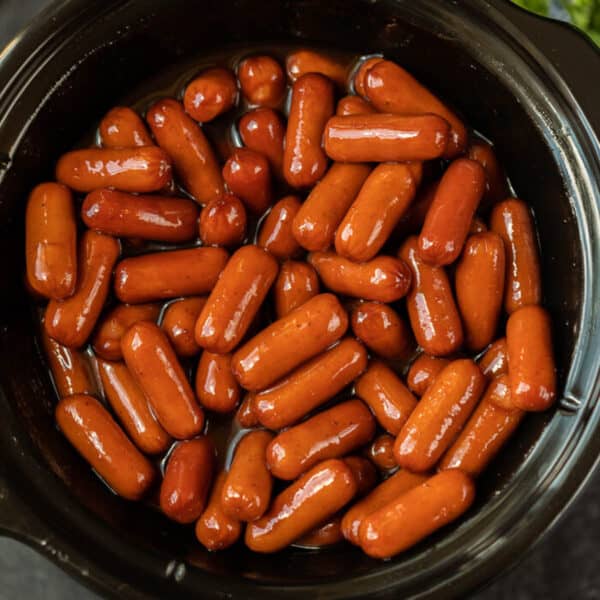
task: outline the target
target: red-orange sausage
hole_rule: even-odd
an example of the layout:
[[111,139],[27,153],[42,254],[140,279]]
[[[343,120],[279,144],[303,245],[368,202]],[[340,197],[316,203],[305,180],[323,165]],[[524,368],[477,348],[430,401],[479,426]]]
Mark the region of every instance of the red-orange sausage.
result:
[[325,459],[340,457],[371,440],[375,430],[375,422],[368,408],[359,400],[354,399],[339,404],[277,435],[267,449],[267,463],[274,476],[286,480],[294,479],[320,461]]
[[369,70],[375,65],[385,60],[379,56],[374,56],[367,59],[362,62],[356,71],[353,78],[353,84],[355,92],[364,99],[367,99],[366,84],[366,77]]
[[409,548],[438,529],[453,521],[466,512],[473,502],[475,495],[475,488],[470,478],[462,471],[453,469],[439,473],[420,485],[400,496],[365,518],[359,529],[360,545],[364,552],[373,558],[389,558]]
[[344,539],[341,530],[341,517],[337,516],[328,520],[323,524],[315,528],[303,536],[293,544],[296,546],[315,549],[330,546],[339,543]]
[[140,117],[135,111],[128,107],[115,107],[108,112],[103,118],[100,123],[99,128],[100,137],[102,146],[108,148],[121,148],[141,146],[149,146],[153,145],[153,141]]
[[169,304],[164,313],[161,325],[175,351],[178,356],[185,357],[193,356],[199,353],[201,349],[196,342],[194,334],[195,326],[198,317],[202,309],[206,303],[206,297],[196,297],[192,296],[175,301]]
[[159,422],[169,434],[178,439],[189,439],[201,432],[204,425],[204,413],[197,403],[184,371],[165,335],[157,325],[149,322],[137,322],[124,335],[121,342],[123,357],[134,378],[145,394]]
[[172,180],[171,160],[165,151],[155,146],[130,148],[92,148],[72,151],[65,154],[59,159],[56,168],[56,180],[79,192],[90,192],[96,189],[111,187],[127,192],[147,193],[164,189]]
[[427,213],[419,239],[418,253],[420,258],[429,264],[440,266],[451,264],[457,259],[463,248],[474,214],[483,194],[485,183],[485,171],[479,163],[468,159],[457,159],[449,166],[436,191],[434,199]]
[[232,351],[243,338],[267,294],[278,273],[278,264],[268,252],[254,245],[249,245],[241,248],[234,253],[219,278],[197,320],[195,330],[196,342],[205,349],[217,353],[227,353]]
[[206,70],[188,84],[185,91],[183,101],[186,112],[195,120],[201,122],[210,121],[232,108],[236,103],[238,92],[235,76],[231,71],[221,68],[211,68]]
[[97,321],[109,291],[112,270],[120,252],[119,242],[111,237],[88,231],[82,236],[78,261],[78,275],[75,293],[67,299],[62,301],[51,300],[47,307],[44,320],[46,330],[50,336],[62,344],[74,348],[82,346],[88,339]]
[[235,195],[225,193],[223,197],[214,199],[207,204],[201,213],[199,224],[199,235],[203,245],[232,246],[241,244],[245,237],[247,220],[246,211],[242,202]]
[[26,212],[26,259],[28,284],[36,292],[47,298],[59,300],[69,297],[75,290],[77,274],[77,264],[76,225],[71,192],[65,186],[55,183],[44,183],[35,187],[29,196]]
[[281,260],[285,260],[297,256],[302,250],[295,238],[292,231],[292,223],[301,206],[300,198],[294,196],[286,196],[275,204],[263,222],[258,235],[257,244],[267,250],[275,257]]
[[316,270],[326,287],[339,294],[381,302],[392,302],[398,300],[407,294],[411,285],[411,270],[403,260],[388,256],[380,255],[369,261],[359,264],[342,257],[332,252],[314,252],[309,255],[308,260]]
[[213,445],[209,438],[204,435],[199,438],[178,443],[175,448],[169,456],[160,491],[160,505],[162,512],[171,519],[184,524],[191,523],[197,520],[203,512],[212,480],[214,466],[215,452]]
[[394,437],[391,435],[386,433],[376,437],[368,448],[367,453],[371,462],[377,466],[382,471],[389,471],[398,467],[393,454]]
[[460,317],[453,296],[451,287],[447,276],[443,268],[426,264],[418,256],[416,237],[411,237],[406,240],[398,255],[405,260],[412,270],[412,287],[407,298],[407,307],[412,330],[419,345],[428,353],[434,356],[442,356],[450,354],[459,349],[463,342],[463,332]]
[[504,374],[508,372],[508,363],[506,342],[506,338],[503,337],[498,339],[490,345],[478,362],[480,368],[486,377],[495,377]]
[[505,175],[491,145],[482,140],[475,140],[470,143],[467,153],[467,157],[478,162],[483,166],[486,173],[486,190],[484,196],[484,201],[489,204],[493,204],[502,200],[508,196],[508,188]]
[[82,220],[89,228],[118,237],[128,237],[176,243],[192,240],[196,235],[198,208],[192,201],[181,198],[154,196],[142,196],[106,189],[100,189],[92,192],[86,196],[81,209]]
[[333,459],[320,463],[293,483],[275,498],[269,510],[264,516],[248,525],[245,534],[246,545],[253,551],[265,553],[274,552],[282,549],[308,532],[334,514],[353,498],[356,492],[356,482],[351,470],[344,461]]
[[321,140],[327,119],[334,113],[333,94],[334,92],[332,82],[322,75],[315,73],[309,73],[300,77],[294,84],[292,90],[292,96],[285,141],[283,161],[283,171],[286,181],[293,187],[299,188],[311,186],[319,180],[325,173],[328,162],[327,157],[321,146]]
[[223,177],[230,191],[240,198],[251,212],[260,215],[268,208],[272,201],[271,178],[271,168],[265,155],[247,148],[236,148],[231,154],[223,168]]
[[369,459],[358,456],[346,456],[343,461],[350,467],[357,484],[357,496],[363,496],[369,492],[375,485],[378,479],[376,469]]
[[227,261],[228,255],[225,249],[202,247],[189,249],[153,253],[125,259],[119,262],[115,270],[115,293],[122,302],[133,303],[140,303],[183,296],[206,294],[211,291]]
[[181,179],[185,188],[199,203],[204,204],[217,197],[222,197],[224,190],[223,181],[218,163],[210,144],[202,131],[194,121],[186,114],[181,104],[173,99],[163,99],[152,105],[147,113],[146,118],[158,143],[168,154],[171,158],[176,172]]
[[273,57],[262,55],[246,57],[239,65],[237,74],[242,93],[250,103],[261,106],[275,107],[281,102],[285,88],[285,75],[281,66]]
[[267,157],[273,171],[278,177],[282,179],[283,151],[286,128],[281,116],[275,111],[269,108],[260,108],[244,113],[238,124],[239,133],[243,143],[246,147]]
[[56,407],[55,416],[60,429],[74,447],[118,495],[130,500],[139,500],[153,483],[156,474],[153,466],[135,447],[116,423],[105,408],[95,398],[85,395],[73,395],[60,401]]
[[307,360],[318,354],[343,336],[348,326],[348,318],[338,299],[331,294],[319,294],[266,328],[240,348],[233,356],[232,367],[234,374],[243,387],[252,391],[264,389]]
[[335,114],[338,116],[344,116],[364,114],[371,114],[376,113],[376,111],[369,102],[358,96],[349,95],[342,98],[338,101]]
[[484,389],[486,381],[478,366],[471,359],[461,359],[452,362],[442,370],[420,401],[398,434],[394,447],[394,455],[398,464],[402,467],[412,471],[423,472],[433,467],[450,445],[474,409]]
[[254,407],[254,402],[255,394],[250,392],[246,394],[238,408],[235,419],[242,428],[253,428],[260,425]]
[[231,371],[231,354],[215,354],[206,350],[202,354],[197,368],[195,383],[196,395],[201,405],[205,408],[216,412],[225,413],[233,411],[239,402],[241,393],[239,386]]
[[347,72],[347,67],[336,60],[324,54],[309,50],[298,50],[288,55],[286,62],[286,68],[289,79],[294,82],[304,75],[311,73],[319,73],[330,79],[340,87],[345,87]]
[[510,388],[510,380],[507,373],[504,373],[492,379],[488,389],[489,392],[488,399],[491,403],[500,408],[509,411],[517,410],[512,400]]
[[407,375],[407,383],[410,390],[419,397],[424,395],[435,379],[436,376],[449,364],[448,360],[431,356],[423,352],[412,364]]
[[529,411],[543,411],[550,407],[556,399],[556,371],[553,354],[551,334],[551,323],[549,315],[542,307],[531,305],[517,310],[509,317],[506,328],[506,337],[509,375],[512,401],[517,408]]
[[354,339],[345,339],[334,347],[304,364],[270,389],[260,392],[255,397],[253,403],[254,412],[262,425],[273,430],[281,429],[298,421],[307,414],[341,391],[365,370],[367,363],[367,356],[364,347]]
[[274,301],[277,318],[281,318],[319,293],[319,284],[317,274],[313,267],[304,262],[296,261],[286,261],[281,265],[278,276],[273,287]]

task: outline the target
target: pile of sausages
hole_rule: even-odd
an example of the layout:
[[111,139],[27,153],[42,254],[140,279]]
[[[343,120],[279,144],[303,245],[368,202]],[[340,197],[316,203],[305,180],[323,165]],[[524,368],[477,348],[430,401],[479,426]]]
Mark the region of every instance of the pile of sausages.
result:
[[[512,197],[491,145],[469,133],[460,118],[400,66],[377,56],[347,64],[307,49],[288,54],[285,69],[272,56],[247,56],[233,69],[216,67],[204,70],[186,86],[182,101],[167,97],[148,106],[144,121],[131,108],[115,107],[99,123],[99,146],[67,152],[56,164],[56,181],[38,185],[29,196],[26,218],[27,283],[34,298],[48,301],[43,314],[42,338],[59,398],[55,416],[61,431],[117,495],[130,500],[147,499],[160,484],[160,510],[178,523],[195,523],[197,539],[209,550],[225,549],[241,537],[253,552],[274,552],[293,544],[319,548],[345,539],[377,558],[393,557],[466,512],[474,500],[474,482],[529,412],[548,409],[557,396],[549,317],[543,308],[536,231],[526,203]],[[202,123],[227,117],[241,101],[248,108],[234,124],[237,135],[221,157],[203,130]],[[213,412],[232,415],[232,444],[217,454],[210,424]]]

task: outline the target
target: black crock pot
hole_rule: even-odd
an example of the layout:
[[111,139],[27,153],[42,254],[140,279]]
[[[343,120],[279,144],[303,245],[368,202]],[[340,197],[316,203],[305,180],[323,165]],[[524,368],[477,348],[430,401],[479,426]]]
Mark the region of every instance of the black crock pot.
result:
[[[599,367],[600,237],[600,54],[587,40],[568,26],[534,17],[502,0],[62,0],[40,15],[0,56],[0,364],[0,531],[25,541],[103,594],[122,598],[189,597],[282,598],[455,597],[486,582],[527,550],[557,519],[585,481],[600,455]],[[377,563],[349,546],[318,553],[291,549],[272,556],[254,555],[241,546],[213,555],[196,545],[191,529],[181,529],[148,508],[128,503],[111,495],[55,429],[52,415],[55,398],[34,337],[34,322],[23,284],[23,219],[26,196],[35,183],[52,177],[54,161],[129,90],[172,64],[229,45],[254,45],[268,43],[310,44],[362,53],[381,52],[401,63],[463,113],[470,124],[493,141],[519,195],[533,205],[539,226],[546,304],[551,311],[563,393],[555,411],[529,417],[507,449],[478,483],[478,504],[463,521],[394,560]]]

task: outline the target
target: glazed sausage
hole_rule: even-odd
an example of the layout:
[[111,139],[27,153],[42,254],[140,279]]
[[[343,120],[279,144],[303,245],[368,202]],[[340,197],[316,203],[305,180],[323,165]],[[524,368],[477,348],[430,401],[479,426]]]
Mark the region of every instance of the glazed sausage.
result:
[[326,287],[339,294],[381,302],[392,302],[398,300],[407,294],[411,285],[411,270],[403,260],[388,256],[380,255],[367,262],[361,263],[355,263],[332,252],[313,252],[308,257],[308,261],[316,270]]
[[467,157],[480,163],[483,167],[486,173],[486,187],[484,197],[486,204],[493,204],[506,198],[509,194],[505,175],[501,166],[498,161],[493,149],[491,145],[482,140],[475,140],[471,142],[467,151]]
[[519,308],[532,304],[539,304],[541,300],[541,279],[539,259],[536,236],[532,217],[526,204],[520,200],[511,198],[495,205],[490,218],[490,229],[501,236],[505,245],[506,257],[506,274],[504,308],[510,314]]
[[111,274],[120,252],[119,242],[113,238],[87,230],[81,238],[78,260],[77,286],[73,295],[63,301],[51,300],[47,306],[44,322],[47,333],[58,342],[66,346],[75,348],[80,347],[87,341],[97,321],[109,292]]
[[184,371],[165,335],[157,325],[144,321],[133,324],[123,337],[121,342],[123,357],[127,366],[144,393],[162,427],[172,436],[177,439],[185,439],[193,437],[203,430],[204,423],[204,413],[197,403]]
[[206,297],[192,297],[194,296],[175,301],[169,304],[164,313],[161,325],[177,355],[181,357],[188,357],[197,355],[201,349],[195,340],[194,330],[196,322],[200,313],[206,302]]
[[236,420],[242,428],[253,428],[259,426],[260,424],[254,408],[254,403],[255,393],[247,393],[241,403],[236,414]]
[[412,364],[407,375],[407,383],[410,390],[416,395],[420,397],[424,395],[427,390],[431,385],[439,373],[449,364],[448,360],[431,356],[425,353],[421,353],[418,357]]
[[362,262],[370,260],[378,254],[414,198],[420,177],[415,177],[421,169],[420,165],[409,165],[397,163],[385,163],[377,166],[367,178],[336,232],[335,247],[337,253],[353,261]]
[[367,98],[366,85],[366,77],[369,70],[375,65],[385,60],[379,56],[374,56],[369,58],[368,58],[362,62],[354,74],[353,81],[354,91],[365,100]]
[[227,262],[228,256],[224,249],[201,247],[188,249],[152,253],[125,259],[119,262],[115,270],[115,294],[123,303],[139,303],[185,296],[206,294],[212,290]]
[[228,111],[235,105],[238,93],[235,76],[231,71],[221,68],[210,68],[203,72],[187,85],[183,99],[185,111],[194,119],[199,122],[207,122]]
[[185,112],[183,106],[174,99],[163,99],[152,105],[147,113],[146,118],[157,142],[168,154],[171,158],[176,172],[181,179],[186,190],[201,204],[205,204],[215,198],[223,196],[224,185],[219,166],[217,160],[209,142],[200,128]]
[[232,368],[235,376],[243,387],[252,391],[264,389],[301,364],[324,350],[343,336],[348,326],[348,318],[338,299],[331,294],[319,294],[264,329],[236,352],[233,357]]
[[192,240],[196,235],[198,208],[192,201],[182,198],[135,195],[108,189],[99,189],[87,195],[82,205],[81,214],[83,222],[90,228],[109,235],[175,243]]
[[444,157],[449,159],[463,152],[467,142],[467,131],[461,120],[427,89],[402,68],[391,61],[384,60],[375,64],[366,72],[365,83],[365,89],[367,97],[378,111],[397,114],[415,114],[432,113],[438,115],[447,121],[451,128],[447,146]]
[[355,164],[334,163],[323,177],[312,190],[296,215],[293,222],[293,234],[300,245],[310,251],[325,251],[333,244],[336,230],[354,201],[362,186],[371,171],[369,165]]
[[239,135],[244,145],[249,149],[266,156],[274,173],[282,179],[283,152],[286,127],[280,115],[275,111],[269,108],[258,108],[244,114],[240,119],[238,126]]
[[412,330],[419,345],[429,354],[436,356],[442,356],[450,354],[458,350],[463,342],[463,329],[447,275],[442,267],[428,265],[419,258],[417,248],[417,237],[409,237],[400,250],[399,255],[410,267],[412,271],[412,287],[407,298],[407,307]]
[[293,483],[276,497],[267,513],[258,520],[248,524],[245,535],[245,543],[253,551],[264,553],[277,552],[293,542],[333,515],[352,499],[356,492],[357,486],[352,472],[343,460],[331,459],[318,464]]
[[450,445],[473,411],[485,387],[485,378],[475,363],[469,359],[461,359],[452,362],[441,371],[413,411],[397,436],[394,447],[394,455],[397,463],[403,468],[418,472],[426,471],[433,467]]
[[439,466],[439,470],[460,469],[472,477],[477,477],[487,466],[514,432],[524,416],[525,412],[516,408],[508,409],[498,407],[494,402],[490,401],[490,395],[494,394],[496,386],[507,387],[502,381],[494,380],[489,386],[480,403],[455,442],[444,456]]
[[158,318],[161,308],[160,304],[143,304],[135,305],[117,304],[101,321],[92,340],[92,347],[96,355],[106,360],[113,361],[121,360],[122,356],[121,347],[121,339],[127,329],[133,324],[139,321],[150,321],[155,322]]
[[304,364],[270,389],[258,393],[254,400],[254,411],[261,424],[270,429],[277,430],[297,422],[310,412],[337,394],[363,372],[367,365],[367,356],[364,347],[354,339],[345,339],[335,346]]
[[553,355],[551,333],[551,323],[549,315],[542,307],[531,305],[517,310],[509,317],[506,328],[506,337],[508,364],[512,401],[517,408],[528,411],[543,411],[550,407],[556,399],[556,371]]
[[288,260],[281,265],[278,276],[275,282],[273,289],[275,307],[277,318],[283,317],[319,293],[319,286],[318,277],[314,268],[305,262],[293,261]]
[[365,458],[358,456],[348,456],[344,458],[344,462],[350,467],[357,485],[357,497],[363,496],[369,492],[375,485],[377,481],[377,472],[371,461]]
[[140,117],[135,111],[128,107],[115,107],[108,112],[103,118],[99,126],[99,132],[102,146],[106,148],[121,148],[147,146],[153,145],[153,141]]
[[356,393],[371,409],[380,425],[391,434],[397,435],[417,405],[417,401],[409,390],[395,373],[388,367],[380,361],[371,361],[367,370],[357,382],[355,387]]
[[341,526],[342,533],[347,540],[353,544],[358,545],[360,527],[365,518],[402,495],[411,489],[420,485],[428,479],[426,475],[412,473],[401,469],[374,488],[372,492],[362,500],[356,503],[347,511],[342,519]]
[[98,369],[105,395],[117,417],[132,440],[140,450],[146,454],[158,454],[166,451],[172,441],[170,437],[160,425],[149,408],[148,403],[143,393],[124,364],[120,362],[113,362],[97,359]]
[[265,155],[253,150],[245,148],[236,148],[232,153],[223,167],[223,177],[231,192],[240,198],[251,212],[260,215],[270,206],[272,200],[271,181],[271,168]]
[[241,526],[240,522],[227,516],[223,511],[221,505],[221,496],[223,485],[227,476],[226,472],[222,471],[218,475],[213,486],[207,506],[196,524],[195,529],[196,536],[199,542],[210,551],[222,550],[234,544],[240,536],[241,532]]
[[473,502],[475,495],[474,485],[470,478],[460,470],[452,469],[435,475],[425,482],[393,500],[364,519],[359,531],[360,546],[367,555],[376,558],[388,558],[408,549],[433,532],[456,519],[466,512]]
[[336,516],[317,527],[303,536],[294,543],[295,546],[316,549],[329,546],[334,545],[340,542],[344,539],[341,530],[341,516]]
[[320,74],[311,72],[300,77],[294,84],[292,90],[291,104],[285,140],[283,160],[283,173],[288,184],[297,189],[314,185],[325,173],[328,162],[327,157],[321,146],[321,140],[327,119],[334,113],[333,86],[330,80]]
[[279,479],[292,480],[322,460],[340,457],[365,444],[372,438],[375,430],[375,422],[367,407],[359,400],[354,399],[339,404],[314,416],[298,425],[296,425],[277,435],[268,446],[266,455],[269,468],[273,475]]
[[251,104],[270,107],[275,107],[280,104],[285,90],[285,75],[281,66],[276,60],[269,56],[260,55],[246,58],[239,65],[237,74],[242,93]]
[[202,354],[197,368],[195,383],[196,395],[201,405],[205,408],[216,412],[225,413],[233,411],[239,402],[241,393],[239,386],[231,371],[231,354],[215,354],[206,350]]
[[75,448],[116,493],[129,500],[139,500],[154,482],[156,473],[154,467],[137,449],[97,399],[86,395],[74,395],[60,400],[55,411],[56,421],[64,435]]
[[280,260],[284,260],[298,256],[303,251],[292,233],[292,223],[301,206],[299,198],[295,196],[286,196],[275,204],[263,222],[258,235],[257,244],[261,247],[266,249],[276,258]]
[[419,239],[418,253],[421,259],[431,265],[441,266],[450,264],[456,260],[461,252],[467,236],[473,216],[483,194],[485,183],[485,171],[479,163],[468,159],[457,159],[448,168],[437,188],[434,199],[427,213]]
[[444,119],[434,114],[420,115],[405,115],[372,113],[359,115],[333,116],[328,120],[324,132],[324,146],[327,156],[335,161],[346,162],[424,161],[439,158],[446,151],[449,137],[449,125]]
[[367,453],[371,462],[377,466],[382,471],[389,471],[397,468],[397,464],[395,460],[393,452],[394,438],[393,436],[386,433],[375,438],[369,447]]
[[183,524],[191,523],[197,520],[204,510],[213,475],[215,453],[213,445],[209,438],[204,435],[196,439],[180,442],[170,454],[168,460],[160,490],[160,506],[163,513],[173,520]]
[[70,297],[75,291],[77,276],[77,235],[72,196],[68,188],[58,183],[44,183],[35,187],[29,196],[26,212],[26,259],[28,284],[35,292],[49,299],[61,300]]
[[265,460],[266,450],[273,437],[270,433],[263,430],[258,430],[246,434],[238,444],[222,490],[221,499],[221,505],[224,513],[231,518],[249,522],[260,518],[267,510],[270,502],[273,482]]
[[478,362],[480,368],[485,376],[490,377],[496,377],[503,374],[508,373],[508,363],[506,341],[504,337],[497,340],[490,345]]
[[487,399],[496,406],[507,411],[512,411],[517,410],[512,400],[510,388],[510,380],[507,374],[502,374],[491,380],[491,381],[488,387]]
[[241,244],[245,237],[247,220],[245,207],[235,195],[225,193],[223,197],[211,200],[201,212],[199,224],[199,235],[203,245],[226,246],[233,246]]
[[335,114],[338,116],[345,116],[365,114],[374,114],[376,111],[369,102],[358,96],[349,95],[342,98],[338,101]]
[[92,148],[72,151],[65,154],[59,159],[56,168],[56,179],[77,192],[90,192],[96,189],[112,187],[125,192],[147,193],[160,190],[168,186],[172,180],[171,160],[164,150],[155,146],[130,148]]
[[504,244],[501,238],[493,231],[472,235],[467,241],[461,258],[456,269],[455,280],[456,296],[465,332],[465,344],[471,350],[480,351],[493,340],[497,329],[504,296],[505,262]]
[[278,264],[269,253],[253,244],[241,248],[234,253],[219,278],[197,320],[195,330],[196,342],[203,348],[212,352],[223,353],[231,352],[243,338],[257,313],[278,273]]
[[287,75],[292,82],[296,81],[304,75],[311,73],[318,73],[330,79],[340,87],[345,87],[347,74],[347,67],[329,56],[324,54],[309,50],[298,50],[288,55],[286,62]]

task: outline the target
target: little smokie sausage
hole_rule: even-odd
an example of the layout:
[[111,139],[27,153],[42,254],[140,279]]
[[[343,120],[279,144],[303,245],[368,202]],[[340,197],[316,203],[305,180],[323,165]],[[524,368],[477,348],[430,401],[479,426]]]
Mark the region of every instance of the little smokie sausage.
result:
[[51,300],[47,307],[44,320],[46,330],[51,337],[64,345],[75,348],[80,347],[87,341],[97,321],[108,295],[113,267],[117,260],[120,252],[119,242],[111,237],[88,231],[82,235],[78,260],[77,286],[74,294],[64,301]]
[[201,405],[206,409],[221,413],[227,413],[233,411],[239,402],[241,393],[239,386],[231,371],[231,354],[215,354],[206,350],[202,354],[199,362],[195,380],[196,395]]
[[471,479],[460,470],[453,469],[435,475],[425,482],[393,500],[364,519],[359,532],[360,545],[364,552],[373,558],[389,558],[409,548],[438,529],[458,518],[467,511],[473,502],[475,495],[475,488]]
[[493,232],[486,232],[471,236],[467,241],[461,258],[456,269],[455,280],[456,296],[464,327],[466,346],[471,350],[480,351],[493,340],[497,329],[504,295],[505,267],[505,254],[503,240]]
[[113,410],[134,443],[146,454],[158,454],[164,452],[172,442],[171,438],[159,424],[149,408],[147,399],[127,368],[122,362],[113,362],[97,359],[98,368],[104,392]]
[[188,249],[151,253],[135,257],[127,258],[119,262],[115,270],[115,294],[123,303],[139,303],[185,296],[206,294],[212,290],[227,262],[228,255],[225,250],[218,248],[199,247]]
[[195,439],[178,443],[174,450],[170,453],[160,491],[160,506],[163,513],[173,520],[184,524],[191,523],[197,520],[203,512],[213,476],[215,453],[213,445],[209,438],[204,436]]
[[278,273],[278,264],[268,252],[254,245],[248,245],[241,248],[234,253],[219,278],[197,320],[195,330],[196,342],[203,348],[212,352],[223,353],[231,352],[241,341],[258,311]]
[[249,522],[258,519],[265,513],[269,506],[273,482],[265,460],[266,449],[274,436],[268,432],[259,430],[247,433],[238,444],[221,493],[221,505],[224,513],[231,518]]
[[345,87],[347,72],[347,67],[331,57],[324,54],[309,50],[298,50],[288,55],[286,62],[286,68],[289,79],[294,82],[304,75],[310,73],[318,73],[323,75],[330,79],[341,87]]
[[508,363],[506,341],[504,337],[497,340],[491,344],[483,355],[478,361],[479,366],[486,377],[495,377],[504,374],[508,372]]
[[375,485],[378,479],[376,470],[370,460],[359,456],[346,456],[343,460],[350,468],[357,484],[357,496],[363,496],[369,492]]
[[320,461],[327,459],[340,457],[365,444],[372,438],[375,430],[375,422],[370,412],[363,402],[355,399],[341,403],[281,433],[274,438],[267,449],[267,462],[271,471],[276,478],[287,480],[294,479]]
[[420,178],[421,166],[396,163],[385,163],[377,166],[367,178],[336,232],[335,247],[338,254],[357,262],[369,261],[376,256],[387,240],[414,198]]
[[371,462],[377,466],[382,471],[389,471],[397,468],[397,464],[395,460],[393,452],[394,438],[391,434],[383,434],[374,439],[368,448],[367,454]]
[[274,430],[281,429],[298,421],[307,414],[341,391],[365,370],[367,363],[367,356],[364,347],[354,339],[345,339],[336,346],[307,362],[271,388],[257,394],[253,402],[254,412],[262,425]]
[[171,158],[176,172],[181,179],[186,190],[201,204],[205,204],[214,198],[222,196],[224,191],[223,181],[218,163],[210,144],[202,131],[194,121],[186,114],[181,104],[173,99],[163,99],[152,105],[147,113],[146,118],[158,143],[168,154]]
[[348,326],[348,316],[338,300],[333,294],[319,294],[285,316],[268,326],[238,350],[233,356],[232,367],[234,374],[243,387],[252,391],[264,389],[307,360],[320,353],[343,336]]
[[96,189],[111,187],[127,192],[147,193],[164,189],[172,180],[171,160],[164,150],[155,146],[147,146],[132,148],[90,148],[68,152],[59,159],[56,169],[56,179],[77,192],[90,192]]
[[467,131],[461,120],[436,97],[401,67],[390,61],[384,60],[373,65],[366,73],[364,89],[368,98],[378,111],[397,114],[417,114],[430,113],[438,115],[449,123],[451,128],[447,146],[444,154],[444,158],[451,158],[463,152],[467,143]]
[[293,545],[301,547],[316,549],[333,545],[339,543],[344,539],[341,530],[341,516],[336,516],[306,534],[296,541]]
[[232,108],[236,103],[238,92],[235,76],[230,70],[221,68],[211,68],[204,71],[187,85],[183,99],[185,110],[194,120],[201,122],[208,122]]
[[305,262],[288,260],[281,265],[278,276],[273,287],[273,291],[275,307],[277,318],[281,318],[319,293],[319,286],[318,277],[314,268]]
[[99,132],[102,146],[106,148],[121,148],[145,146],[149,146],[153,145],[153,141],[140,117],[135,111],[128,107],[115,107],[108,112],[103,118],[99,126]]
[[242,202],[235,196],[231,194],[223,194],[225,196],[211,200],[201,212],[199,224],[199,235],[203,245],[230,246],[241,245],[246,235],[246,226],[247,222],[246,211]]
[[491,145],[482,140],[473,140],[469,146],[467,153],[467,157],[478,162],[483,166],[486,173],[486,189],[484,195],[484,202],[488,205],[498,202],[504,199],[508,196],[508,188],[505,175],[501,166],[498,161],[493,149]]
[[159,422],[168,433],[178,439],[189,439],[202,431],[204,424],[204,413],[197,403],[184,371],[165,335],[157,325],[147,322],[140,322],[133,325],[123,336],[121,344],[124,359],[134,378],[145,394]]
[[423,352],[412,364],[407,375],[407,383],[410,390],[416,395],[422,397],[433,382],[436,376],[449,364],[448,360],[431,356]]
[[235,418],[238,424],[243,428],[253,428],[260,425],[254,407],[254,403],[255,393],[247,393],[241,403],[236,413],[236,417]]
[[240,119],[238,126],[239,134],[244,145],[249,149],[266,156],[274,173],[282,179],[283,152],[286,127],[279,113],[269,108],[258,108],[244,114]]
[[418,254],[421,259],[429,264],[441,266],[450,264],[456,260],[461,252],[470,228],[473,216],[483,194],[485,183],[485,172],[482,166],[477,162],[466,159],[459,159],[451,163],[435,192],[435,196],[426,216],[419,238]]
[[194,332],[196,322],[200,313],[206,302],[206,297],[188,297],[173,302],[168,305],[164,313],[161,326],[178,356],[187,357],[197,355],[201,349],[196,342]]
[[418,245],[416,237],[411,237],[406,240],[398,255],[405,260],[412,270],[412,286],[407,298],[407,307],[412,330],[419,345],[429,354],[436,356],[442,356],[450,354],[458,350],[463,342],[463,331],[460,317],[453,296],[451,287],[446,273],[442,267],[429,265],[421,260],[418,255]]
[[262,55],[246,57],[239,65],[237,73],[242,93],[251,104],[270,107],[275,107],[280,104],[285,90],[285,75],[281,66],[273,57]]
[[510,411],[514,410],[516,408],[512,400],[510,388],[510,380],[507,373],[495,377],[489,384],[487,398],[489,402],[500,408]]
[[444,119],[434,114],[420,115],[403,115],[374,113],[331,117],[327,122],[324,132],[324,146],[327,156],[333,160],[344,162],[423,161],[438,158],[444,154],[447,146],[449,134],[449,125]]
[[321,140],[327,119],[334,113],[333,96],[334,92],[332,82],[325,77],[317,73],[309,73],[300,77],[293,85],[290,111],[288,121],[283,160],[283,173],[288,184],[296,188],[301,188],[310,186],[317,182],[324,174],[327,168],[328,160],[321,146]]
[[154,467],[139,451],[127,437],[100,402],[91,396],[83,395],[74,395],[59,401],[55,411],[56,421],[64,435],[83,457],[118,495],[129,500],[139,500],[154,482],[156,474]]
[[263,222],[258,235],[257,244],[261,247],[266,249],[276,258],[280,260],[285,260],[296,256],[303,251],[292,233],[292,222],[301,206],[300,198],[294,196],[286,196],[275,204]]
[[368,58],[361,63],[356,70],[353,79],[353,83],[354,91],[361,97],[365,99],[367,98],[366,87],[365,89],[366,81],[366,77],[369,70],[375,65],[385,60],[380,56],[374,56],[369,58]]
[[416,399],[396,374],[388,367],[380,361],[371,361],[367,370],[356,383],[356,394],[365,401],[373,412],[379,424],[388,432],[397,435],[417,405]]
[[308,260],[316,270],[326,287],[339,294],[387,303],[398,300],[407,294],[411,285],[411,270],[403,260],[388,256],[380,255],[367,262],[357,263],[340,256],[333,252],[315,252],[309,255]]
[[510,198],[496,205],[493,209],[490,220],[490,229],[500,235],[504,242],[506,253],[506,274],[504,308],[510,314],[519,308],[532,304],[539,304],[541,300],[541,277],[537,241],[532,217],[526,204],[520,200],[514,198]]
[[345,96],[339,100],[336,109],[336,116],[344,116],[364,114],[374,114],[376,111],[369,102],[358,96]]
[[556,371],[553,354],[551,334],[551,323],[549,315],[542,307],[531,305],[519,309],[512,313],[507,322],[506,333],[508,364],[512,401],[517,408],[528,411],[543,411],[550,407],[556,399]]
[[75,291],[77,276],[77,235],[72,196],[68,188],[58,183],[44,183],[35,187],[28,198],[25,221],[26,233],[26,259],[28,284],[34,291],[46,298],[60,300],[71,296]]
[[231,153],[222,170],[224,180],[231,192],[242,200],[251,212],[260,215],[268,208],[272,201],[271,178],[271,168],[265,155],[246,148],[237,148]]
[[127,237],[175,243],[188,241],[195,238],[197,229],[198,207],[192,201],[181,198],[144,195],[135,195],[108,189],[100,189],[92,192],[86,196],[81,209],[82,220],[89,228],[118,237]]
[[293,234],[300,245],[310,251],[324,251],[333,245],[336,231],[371,171],[371,167],[365,164],[356,164],[334,163],[323,177],[312,190],[300,208],[293,221]]
[[452,362],[438,375],[431,386],[423,396],[397,436],[394,448],[394,454],[397,462],[401,467],[418,472],[427,471],[434,466],[453,441],[473,411],[484,389],[486,381],[478,366],[471,359],[461,359]]
[[264,516],[248,525],[245,534],[246,545],[253,551],[264,553],[275,552],[284,548],[333,515],[352,499],[356,492],[357,485],[351,470],[344,461],[333,459],[318,464],[283,491],[275,498],[269,510]]

